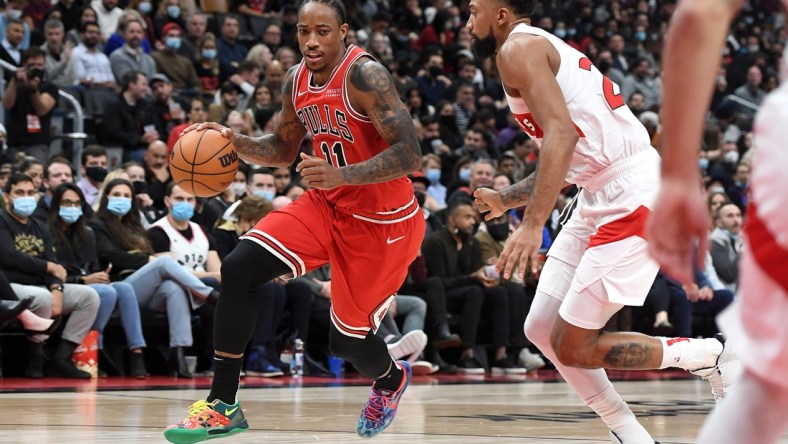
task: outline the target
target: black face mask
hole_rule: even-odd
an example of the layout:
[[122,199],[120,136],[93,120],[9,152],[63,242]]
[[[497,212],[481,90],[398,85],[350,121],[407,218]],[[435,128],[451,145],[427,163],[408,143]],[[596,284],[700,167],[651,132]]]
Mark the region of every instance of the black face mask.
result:
[[396,67],[396,72],[398,76],[403,77],[407,76],[409,72],[408,66],[406,63],[402,62]]
[[608,61],[604,60],[600,60],[597,64],[597,66],[600,72],[605,73],[610,69],[611,65]]
[[437,66],[430,66],[428,70],[430,76],[434,78],[436,78],[442,74],[443,73],[443,69],[441,67]]
[[509,233],[509,224],[505,222],[500,224],[487,224],[487,230],[492,238],[499,242],[504,241],[508,237]]
[[146,194],[147,192],[147,183],[143,181],[133,181],[132,183],[134,191],[136,195],[142,194]]
[[426,199],[426,195],[423,193],[419,191],[415,191],[414,194],[418,203],[420,207],[423,207],[424,203]]
[[86,176],[94,182],[100,183],[104,181],[108,173],[107,168],[101,167],[86,167]]
[[453,115],[449,115],[443,116],[445,115],[440,115],[438,119],[439,123],[439,125],[451,125],[455,124],[455,118]]

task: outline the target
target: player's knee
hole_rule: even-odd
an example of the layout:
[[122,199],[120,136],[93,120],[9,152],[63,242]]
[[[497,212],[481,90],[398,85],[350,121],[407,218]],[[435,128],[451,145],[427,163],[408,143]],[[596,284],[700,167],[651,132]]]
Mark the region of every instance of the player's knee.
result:
[[329,337],[329,351],[332,355],[346,360],[352,362],[360,350],[363,340],[351,337],[343,334],[334,328],[331,327]]
[[524,332],[528,340],[535,345],[541,350],[544,350],[551,347],[550,335],[552,327],[552,323],[547,321],[545,318],[535,311],[531,311],[526,318],[524,325]]
[[591,367],[591,363],[589,359],[590,355],[590,350],[586,343],[582,341],[575,340],[563,332],[560,327],[554,328],[550,336],[550,343],[558,361],[565,366],[587,368]]

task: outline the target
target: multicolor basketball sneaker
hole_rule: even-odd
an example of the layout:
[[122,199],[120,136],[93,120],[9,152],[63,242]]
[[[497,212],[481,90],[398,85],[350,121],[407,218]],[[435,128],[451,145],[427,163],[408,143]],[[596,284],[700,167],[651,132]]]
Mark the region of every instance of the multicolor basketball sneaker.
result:
[[404,377],[397,391],[377,390],[373,387],[368,400],[363,409],[356,428],[357,434],[363,438],[371,438],[377,435],[387,428],[394,419],[396,415],[399,402],[410,382],[412,374],[412,370],[410,364],[405,361],[397,361],[397,363],[404,372]]
[[189,407],[188,416],[181,422],[168,427],[164,432],[164,436],[169,442],[177,444],[190,444],[233,435],[248,430],[248,424],[238,401],[232,405],[225,404],[218,399],[210,403],[204,400],[197,401]]

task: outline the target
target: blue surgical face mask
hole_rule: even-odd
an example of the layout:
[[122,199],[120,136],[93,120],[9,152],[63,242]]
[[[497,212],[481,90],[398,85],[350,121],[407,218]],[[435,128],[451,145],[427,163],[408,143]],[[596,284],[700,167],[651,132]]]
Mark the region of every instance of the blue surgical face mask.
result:
[[142,2],[138,4],[138,10],[141,14],[145,15],[149,14],[152,10],[152,6],[150,2]]
[[175,5],[171,5],[171,6],[166,7],[168,16],[174,19],[179,17],[181,11],[179,6]]
[[132,204],[130,198],[120,197],[109,197],[108,199],[107,210],[113,214],[120,217],[124,216],[130,211]]
[[189,203],[184,201],[174,202],[171,212],[172,217],[177,221],[182,222],[190,220],[194,214],[194,207]]
[[26,196],[14,198],[13,203],[13,210],[15,214],[21,217],[27,217],[31,216],[34,212],[37,206],[37,200],[32,196]]
[[459,179],[465,182],[469,182],[470,180],[471,174],[471,170],[469,169],[461,169],[459,172]]
[[257,196],[261,197],[269,201],[273,200],[275,196],[274,192],[269,190],[255,190],[253,194]]
[[207,59],[214,59],[217,55],[217,50],[215,49],[204,49],[201,51],[202,57],[203,57]]
[[178,37],[167,37],[165,41],[166,47],[175,50],[179,49],[181,45],[181,39]]
[[698,163],[699,161],[699,166],[701,170],[707,170],[709,163],[708,159],[704,158],[699,158]]
[[430,181],[431,184],[435,184],[438,183],[441,177],[441,170],[439,169],[428,169],[425,174],[426,178]]
[[69,224],[73,224],[73,223],[77,222],[82,215],[82,209],[79,207],[60,207],[59,212],[59,217],[65,222]]
[[647,36],[646,32],[641,31],[635,33],[635,40],[639,42],[643,42],[646,40]]
[[559,28],[554,30],[554,33],[558,38],[563,39],[566,37],[567,33],[566,29],[564,28]]

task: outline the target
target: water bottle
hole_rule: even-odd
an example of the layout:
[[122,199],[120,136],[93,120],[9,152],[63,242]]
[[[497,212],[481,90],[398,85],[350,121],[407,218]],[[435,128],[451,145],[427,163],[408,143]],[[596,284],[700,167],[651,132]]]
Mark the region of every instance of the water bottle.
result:
[[293,356],[293,360],[291,364],[291,373],[293,377],[298,377],[303,376],[304,350],[304,344],[303,340],[299,339],[295,339],[294,342]]

